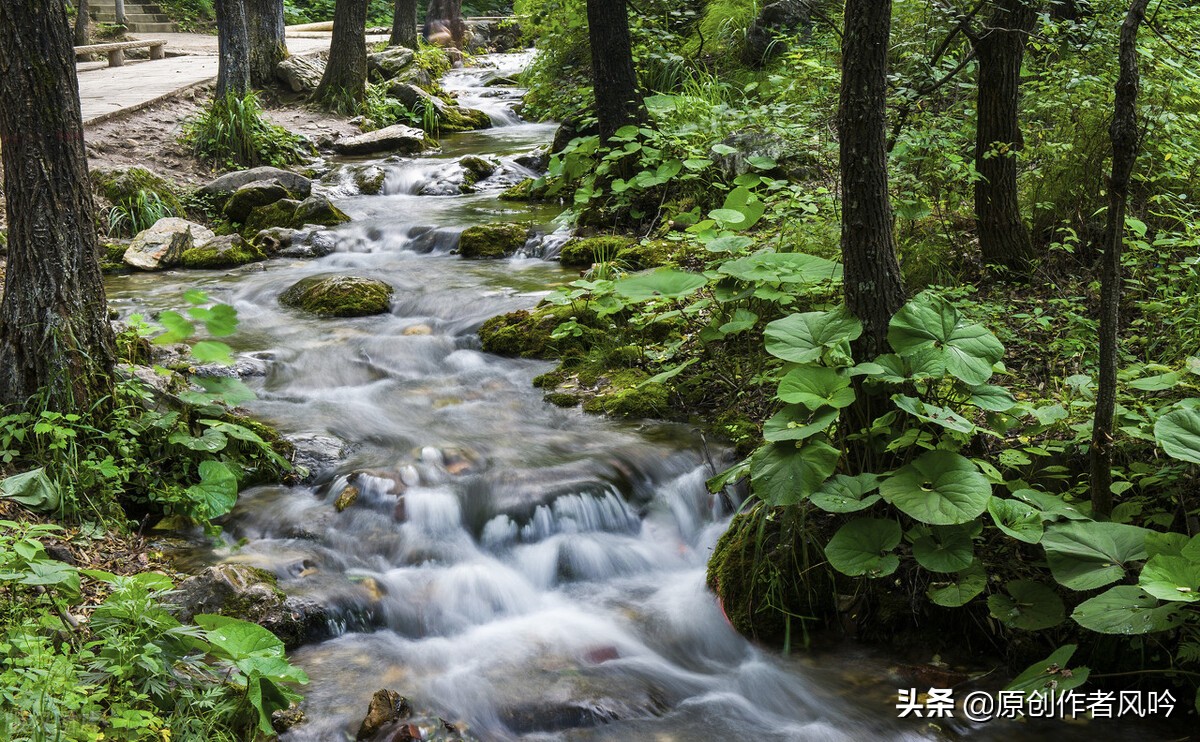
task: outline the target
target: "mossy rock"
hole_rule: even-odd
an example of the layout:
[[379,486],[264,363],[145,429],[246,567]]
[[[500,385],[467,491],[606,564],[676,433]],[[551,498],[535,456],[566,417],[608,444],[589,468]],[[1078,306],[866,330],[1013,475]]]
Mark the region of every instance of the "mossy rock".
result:
[[236,234],[218,237],[199,246],[191,248],[183,253],[180,264],[185,268],[231,268],[263,260],[268,257],[264,250],[256,244],[248,241]]
[[[804,616],[823,624],[836,617],[838,587],[835,576],[825,561],[817,536],[812,531],[812,518],[796,508],[773,508],[759,505],[736,516],[718,541],[708,562],[706,583],[719,599],[726,617],[737,631],[747,637],[773,644],[781,644],[788,634],[789,617]],[[802,636],[801,628],[792,617],[791,637]]]
[[300,228],[309,224],[321,225],[327,227],[349,222],[350,218],[333,204],[328,198],[318,195],[313,195],[301,202],[297,207],[294,215],[292,224],[279,226],[290,226],[294,228]]
[[351,276],[338,276],[320,275],[304,278],[285,291],[279,298],[281,304],[324,317],[357,317],[386,313],[390,308],[390,302],[395,289],[380,280]]
[[590,413],[605,414],[617,417],[632,418],[667,418],[671,412],[670,395],[666,387],[658,383],[646,383],[646,373],[638,371],[623,371],[612,376],[603,391],[584,403],[584,410]]
[[562,265],[566,267],[589,267],[596,263],[607,262],[617,260],[622,250],[628,248],[633,241],[628,238],[612,236],[595,237],[571,240],[562,247],[559,258]]
[[282,199],[273,203],[255,208],[246,219],[242,229],[243,236],[250,236],[257,235],[261,230],[277,227],[283,227],[292,228],[300,202],[292,199]]
[[528,235],[528,229],[520,224],[504,223],[474,226],[467,229],[461,234],[458,248],[459,254],[468,259],[486,259],[507,257],[514,254],[525,245]]
[[[520,310],[492,318],[483,323],[479,330],[483,351],[511,357],[550,359],[561,357],[576,357],[585,353],[604,333],[588,324],[596,321],[593,313],[577,312],[570,306],[543,305],[532,311]],[[555,338],[551,337],[558,326],[572,317],[576,319],[581,334]]]
[[490,128],[492,124],[490,117],[482,110],[453,106],[447,106],[438,113],[438,124],[441,132],[462,132]]
[[545,186],[536,186],[537,180],[532,178],[527,178],[501,192],[498,197],[500,200],[511,201],[536,202],[542,200],[545,195]]
[[616,257],[617,261],[630,270],[635,271],[675,264],[679,247],[679,243],[663,240],[646,240],[644,241],[631,241],[619,250]]
[[128,205],[136,200],[139,192],[155,195],[174,215],[182,214],[184,209],[173,184],[166,179],[146,169],[136,167],[123,170],[93,172],[93,182],[98,192],[109,202],[114,205]]
[[552,405],[563,408],[571,408],[579,405],[579,398],[574,395],[565,393],[555,392],[545,395],[544,400]]
[[128,243],[105,243],[101,245],[101,254],[100,267],[103,274],[117,274],[130,272],[130,267],[124,263],[123,257],[128,247]]

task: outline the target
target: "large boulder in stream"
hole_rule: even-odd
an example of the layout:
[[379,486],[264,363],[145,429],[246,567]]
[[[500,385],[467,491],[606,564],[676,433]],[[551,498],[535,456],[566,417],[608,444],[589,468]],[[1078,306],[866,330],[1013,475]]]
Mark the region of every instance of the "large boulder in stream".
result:
[[271,166],[261,166],[246,170],[233,172],[219,177],[199,188],[198,193],[223,201],[233,195],[238,189],[251,183],[266,181],[274,181],[288,191],[293,197],[301,199],[309,197],[311,190],[311,180],[303,175]]
[[131,267],[145,271],[154,271],[169,268],[178,265],[184,253],[198,245],[203,245],[215,237],[214,232],[203,226],[177,217],[167,217],[159,220],[151,227],[135,236],[133,240],[123,254],[123,261]]
[[255,208],[273,203],[286,198],[292,198],[296,195],[287,190],[277,179],[271,179],[251,182],[239,187],[230,197],[225,208],[225,214],[231,221],[240,223],[245,221],[250,214]]
[[209,567],[179,583],[168,599],[177,607],[180,619],[189,622],[195,615],[214,613],[252,622],[264,627],[280,638],[289,649],[311,641],[323,639],[328,635],[327,611],[316,602],[286,596],[278,587],[273,573],[244,564],[226,563]]
[[300,229],[308,225],[313,225],[329,227],[347,222],[351,219],[333,204],[326,196],[315,194],[301,202],[293,199],[282,199],[253,209],[246,218],[242,228],[242,234],[249,236],[254,236],[265,230],[277,227]]
[[264,260],[268,257],[265,251],[255,244],[246,241],[239,235],[233,234],[216,237],[202,245],[191,248],[182,254],[180,262],[181,266],[187,268],[230,268]]
[[460,255],[465,258],[472,259],[503,258],[513,255],[526,244],[528,237],[528,230],[522,225],[507,223],[488,224],[468,228],[461,233],[458,249]]
[[401,124],[397,124],[374,131],[337,140],[333,145],[335,152],[345,155],[364,155],[385,152],[394,152],[402,154],[418,154],[426,148],[426,135],[422,130]]
[[388,284],[376,279],[339,275],[320,275],[304,278],[285,291],[279,298],[281,304],[324,317],[358,317],[386,313],[389,309],[394,289]]

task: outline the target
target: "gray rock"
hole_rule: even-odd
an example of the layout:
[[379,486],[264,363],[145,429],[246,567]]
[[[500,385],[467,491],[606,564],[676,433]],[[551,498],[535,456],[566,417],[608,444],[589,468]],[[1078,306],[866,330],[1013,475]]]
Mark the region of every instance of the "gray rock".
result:
[[275,180],[295,197],[306,198],[311,192],[311,180],[305,176],[289,171],[269,166],[261,166],[246,170],[230,173],[217,178],[199,189],[200,193],[210,196],[227,197],[246,184],[267,180]]
[[180,620],[189,621],[197,614],[214,613],[253,622],[269,630],[281,639],[289,649],[328,636],[328,623],[325,609],[312,601],[288,597],[277,587],[275,576],[266,571],[243,564],[227,563],[209,567],[180,583],[168,599],[178,607]]
[[123,256],[123,261],[128,265],[139,270],[154,271],[172,267],[178,264],[184,252],[197,245],[201,245],[216,237],[212,231],[201,225],[176,217],[162,218],[148,229],[136,235]]
[[342,440],[329,436],[317,434],[297,434],[284,436],[294,447],[294,465],[304,468],[308,473],[307,481],[314,479],[317,475],[332,468],[344,460],[350,453],[349,446]]
[[549,163],[549,153],[548,149],[543,147],[517,156],[512,160],[515,164],[528,169],[536,173],[541,173],[545,171]]
[[279,302],[285,306],[293,307],[323,317],[360,317],[385,313],[389,311],[394,290],[392,286],[377,279],[344,275],[318,275],[303,278],[280,295]]
[[267,255],[272,256],[277,254],[291,246],[297,231],[293,229],[284,227],[272,227],[258,232],[253,240]]
[[334,150],[340,154],[353,155],[371,154],[382,152],[398,152],[404,154],[416,154],[424,150],[426,141],[425,133],[419,129],[398,124],[374,131],[338,140],[334,143]]
[[368,55],[368,70],[384,80],[390,80],[403,72],[412,62],[414,58],[414,51],[403,46],[392,46],[382,51]]
[[323,59],[312,57],[291,56],[281,61],[276,67],[275,73],[277,78],[293,92],[308,92],[316,89],[324,73],[326,63]]
[[411,109],[419,109],[426,105],[432,105],[439,114],[443,112],[446,107],[446,103],[415,84],[404,82],[397,82],[388,87],[388,94],[396,99]]
[[272,178],[248,183],[237,188],[230,197],[225,208],[225,214],[234,222],[243,222],[249,215],[254,208],[270,204],[285,198],[291,198],[292,194],[283,186],[277,178]]
[[382,192],[387,173],[384,169],[374,164],[365,164],[367,165],[356,166],[351,169],[351,176],[358,192],[364,195],[376,195]]
[[247,242],[240,235],[232,234],[216,237],[200,245],[185,251],[180,260],[180,265],[189,268],[230,268],[265,260],[268,256],[259,246]]
[[333,226],[350,221],[349,217],[339,209],[324,195],[314,194],[306,199],[297,206],[293,219],[293,226],[298,227],[309,225]]
[[337,238],[332,232],[321,230],[314,230],[305,232],[297,232],[289,245],[279,250],[278,255],[282,257],[309,259],[323,257],[336,251],[337,243]]

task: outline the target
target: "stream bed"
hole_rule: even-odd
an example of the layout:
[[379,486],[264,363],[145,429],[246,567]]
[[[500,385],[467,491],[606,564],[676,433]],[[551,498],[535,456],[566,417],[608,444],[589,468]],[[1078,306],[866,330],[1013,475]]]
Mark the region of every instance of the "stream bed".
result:
[[[513,76],[529,61],[526,53],[483,57],[480,66],[452,72],[445,81],[464,105],[486,110],[494,128],[446,137],[439,152],[421,157],[337,161],[321,187],[354,221],[329,231],[337,250],[319,260],[278,259],[229,271],[182,271],[109,277],[109,297],[122,315],[180,307],[184,290],[198,288],[236,308],[242,324],[233,340],[246,381],[259,397],[246,407],[287,434],[342,450],[335,463],[304,485],[257,487],[244,493],[225,527],[224,544],[200,557],[249,563],[275,572],[283,589],[328,608],[334,637],[291,653],[313,680],[304,690],[306,722],[284,736],[294,742],[352,739],[374,690],[392,688],[486,740],[848,740],[937,738],[935,728],[895,717],[896,679],[885,660],[853,649],[788,658],[754,647],[731,630],[704,584],[705,561],[730,516],[703,485],[726,456],[687,425],[612,420],[546,404],[530,380],[552,364],[481,353],[476,328],[490,316],[535,305],[551,288],[575,277],[550,260],[563,238],[551,221],[559,209],[501,201],[498,192],[530,174],[521,157],[549,143],[555,126],[523,122],[514,112],[522,90],[484,85],[492,78]],[[320,319],[280,306],[278,296],[299,279],[326,272],[380,278],[396,288],[390,314],[356,319]],[[537,232],[521,255],[500,261],[466,261],[452,254],[462,228],[496,221],[527,223]],[[470,154],[499,159],[497,172],[462,195],[460,158]],[[380,195],[359,196],[346,169],[371,164],[386,171]],[[352,484],[359,492],[357,502],[339,513],[333,503]],[[974,738],[1014,738],[998,729],[970,732]]]

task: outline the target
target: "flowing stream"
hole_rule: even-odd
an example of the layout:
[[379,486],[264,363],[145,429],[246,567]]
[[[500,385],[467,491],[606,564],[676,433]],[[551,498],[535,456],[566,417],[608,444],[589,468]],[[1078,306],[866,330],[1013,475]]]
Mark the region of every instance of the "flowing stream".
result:
[[[452,72],[445,81],[464,105],[488,111],[495,127],[447,137],[433,156],[336,162],[321,186],[354,220],[329,232],[337,250],[320,260],[278,259],[229,271],[183,271],[111,277],[109,295],[122,314],[180,307],[185,289],[200,288],[239,311],[239,369],[259,397],[247,407],[288,434],[345,446],[344,454],[306,485],[259,487],[244,493],[225,530],[226,544],[203,556],[246,562],[274,571],[287,593],[316,600],[330,611],[333,638],[296,650],[292,659],[312,676],[304,704],[308,721],[285,735],[296,742],[352,739],[373,691],[391,687],[465,727],[479,739],[660,740],[847,740],[927,738],[927,727],[895,721],[895,687],[883,661],[845,650],[814,658],[783,658],[753,646],[731,630],[704,584],[705,562],[729,516],[703,486],[724,453],[707,450],[695,429],[679,425],[621,422],[549,406],[529,382],[551,364],[482,354],[475,331],[490,316],[531,306],[571,275],[549,260],[564,237],[549,223],[558,210],[500,201],[499,190],[531,174],[521,156],[549,142],[555,127],[523,122],[514,112],[522,90],[485,86],[491,78],[515,75],[530,57],[513,54],[487,56],[480,67]],[[279,306],[278,295],[300,278],[326,272],[381,278],[397,289],[390,314],[359,319],[319,319]],[[495,220],[530,224],[537,233],[520,256],[500,261],[467,261],[451,254],[462,228]],[[470,194],[460,193],[463,155],[492,156],[500,166]],[[381,195],[359,196],[346,169],[367,165],[385,171]],[[333,502],[351,485],[360,492],[355,504],[338,513]]]

